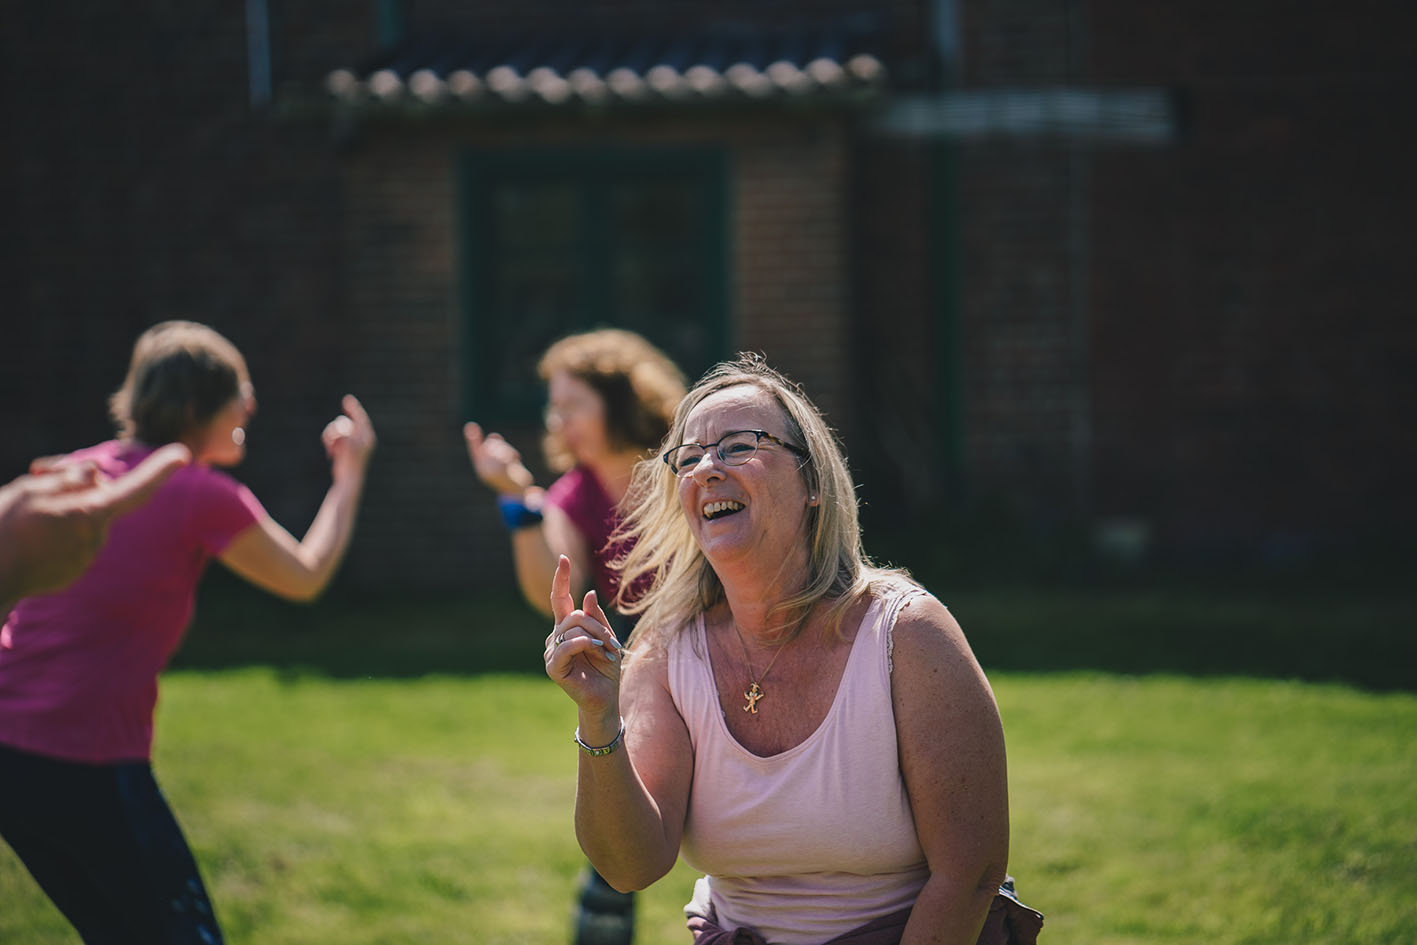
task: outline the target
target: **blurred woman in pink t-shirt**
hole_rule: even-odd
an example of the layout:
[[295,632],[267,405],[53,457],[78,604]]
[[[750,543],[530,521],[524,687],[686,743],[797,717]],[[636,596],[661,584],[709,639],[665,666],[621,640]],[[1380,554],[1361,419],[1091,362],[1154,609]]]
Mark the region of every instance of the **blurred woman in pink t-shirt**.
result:
[[356,398],[344,397],[342,414],[327,425],[321,438],[331,461],[332,485],[305,537],[299,541],[271,518],[250,491],[217,468],[237,465],[245,456],[246,427],[257,406],[244,357],[228,340],[203,324],[175,321],[156,325],[138,338],[125,382],[110,400],[119,438],[71,454],[65,461],[92,463],[103,476],[119,478],[165,444],[182,443],[191,453],[192,464],[172,474],[145,505],[112,523],[106,543],[84,575],[60,592],[21,600],[0,630],[0,833],[86,942],[213,943],[222,939],[194,859],[153,777],[150,761],[158,676],[177,647],[191,617],[197,583],[213,557],[250,582],[289,600],[311,600],[329,584],[349,544],[376,434]]
[[[604,329],[564,337],[546,350],[537,368],[549,391],[544,448],[549,465],[562,474],[544,491],[535,485],[517,450],[498,433],[485,434],[477,423],[467,423],[464,432],[470,459],[479,478],[499,495],[498,502],[511,539],[518,584],[527,602],[548,617],[552,613],[546,591],[560,555],[569,559],[572,585],[580,591],[592,588],[603,602],[613,601],[620,587],[613,564],[630,546],[611,540],[622,519],[617,508],[629,485],[636,463],[654,456],[685,390],[683,374],[665,354],[634,332]],[[591,870],[581,891],[575,938],[577,945],[629,945],[633,934],[633,900],[613,890]]]
[[686,389],[682,373],[667,356],[636,333],[615,329],[603,329],[564,337],[546,350],[537,368],[548,389],[544,450],[549,466],[562,474],[546,491],[536,486],[518,451],[498,433],[485,434],[477,423],[467,423],[464,431],[470,459],[479,478],[497,493],[506,524],[510,530],[519,586],[528,603],[549,617],[550,607],[545,590],[561,554],[570,558],[574,588],[595,590],[605,602],[612,599],[617,588],[611,565],[617,551],[606,544],[620,519],[616,507],[624,496],[636,464],[654,454]]

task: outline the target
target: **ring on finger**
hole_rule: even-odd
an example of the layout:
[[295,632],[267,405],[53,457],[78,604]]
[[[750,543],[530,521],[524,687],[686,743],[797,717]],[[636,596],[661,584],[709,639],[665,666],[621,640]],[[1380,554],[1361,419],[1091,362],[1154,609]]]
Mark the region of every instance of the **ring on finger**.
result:
[[559,646],[561,644],[565,641],[565,634],[559,634],[554,637],[554,643]]

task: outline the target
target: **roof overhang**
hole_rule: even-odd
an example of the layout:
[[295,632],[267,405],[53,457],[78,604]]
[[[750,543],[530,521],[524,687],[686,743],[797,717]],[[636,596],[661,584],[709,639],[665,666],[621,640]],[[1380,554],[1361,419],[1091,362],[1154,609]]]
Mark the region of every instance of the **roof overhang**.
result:
[[340,105],[387,110],[618,109],[669,106],[679,108],[734,105],[769,106],[808,104],[848,107],[879,102],[887,89],[887,68],[879,54],[874,30],[858,19],[794,29],[752,29],[722,25],[687,33],[575,35],[529,34],[514,38],[440,36],[411,41],[357,66],[336,69],[327,75],[324,88]]

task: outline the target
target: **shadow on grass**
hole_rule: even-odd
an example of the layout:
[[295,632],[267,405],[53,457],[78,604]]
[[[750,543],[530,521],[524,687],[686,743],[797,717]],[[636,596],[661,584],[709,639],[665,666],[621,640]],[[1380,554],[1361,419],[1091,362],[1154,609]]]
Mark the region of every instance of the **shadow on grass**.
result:
[[[1056,671],[1095,670],[1135,674],[1236,675],[1345,683],[1376,690],[1417,690],[1417,596],[1389,590],[1216,587],[1157,582],[1122,587],[976,584],[951,590],[927,579],[925,584],[952,608],[986,670]],[[197,670],[262,665],[333,677],[412,677],[430,674],[542,673],[541,648],[550,624],[512,594],[375,596],[344,586],[316,605],[287,605],[214,569],[201,590],[194,626],[173,666]]]
[[324,599],[309,605],[287,603],[253,588],[215,567],[199,589],[197,609],[191,629],[173,664],[173,668],[218,669],[260,665],[335,677],[413,677],[431,674],[542,673],[541,648],[551,624],[513,594],[488,593],[476,596],[408,593],[397,595],[372,594],[347,586],[333,588]]
[[1373,690],[1417,690],[1417,603],[1403,595],[1322,591],[1277,593],[1273,591],[1169,587],[1142,589],[1034,589],[1012,592],[996,589],[959,592],[950,602],[985,669],[1052,671],[1091,669],[1132,674],[1161,672],[1196,676],[1231,675],[1345,683]]

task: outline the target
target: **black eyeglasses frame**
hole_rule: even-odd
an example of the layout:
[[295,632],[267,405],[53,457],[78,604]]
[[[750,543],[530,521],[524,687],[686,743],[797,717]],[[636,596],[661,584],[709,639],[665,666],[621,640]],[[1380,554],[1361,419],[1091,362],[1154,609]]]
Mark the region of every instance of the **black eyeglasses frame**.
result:
[[[688,475],[699,463],[684,467],[682,471],[676,467],[672,459],[675,454],[688,447],[701,448],[706,456],[711,449],[724,465],[735,466],[744,464],[755,454],[761,445],[761,441],[765,438],[805,460],[811,456],[804,448],[788,443],[765,430],[732,430],[726,433],[718,440],[707,444],[683,443],[664,452],[661,456],[662,460],[676,476],[682,478]],[[755,434],[754,451],[746,456],[739,462],[734,462],[724,455],[719,447],[725,440],[748,433]],[[702,462],[702,455],[698,462]]]

